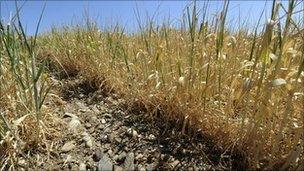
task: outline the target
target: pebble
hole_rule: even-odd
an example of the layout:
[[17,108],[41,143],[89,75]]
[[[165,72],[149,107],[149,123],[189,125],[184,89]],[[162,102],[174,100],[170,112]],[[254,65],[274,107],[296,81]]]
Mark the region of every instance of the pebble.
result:
[[130,127],[127,131],[127,135],[131,137],[136,138],[138,135],[137,131],[131,128]]
[[112,157],[113,156],[113,152],[110,148],[110,151],[109,149],[107,153],[110,154],[108,155]]
[[126,157],[124,164],[125,170],[135,170],[134,161],[134,153],[132,152],[130,152]]
[[88,112],[90,110],[86,109],[80,109],[79,112],[84,113]]
[[148,140],[153,141],[157,140],[156,139],[155,135],[151,134],[148,136]]
[[92,125],[88,122],[86,123],[85,124],[85,128],[88,128],[86,129],[91,128]]
[[105,125],[101,124],[99,124],[97,128],[100,130],[103,130],[105,127]]
[[98,165],[98,171],[112,171],[113,169],[113,164],[111,160],[107,155],[103,155],[103,156],[99,162]]
[[75,148],[76,146],[73,144],[76,142],[72,141],[68,141],[70,142],[66,142],[61,149],[62,152],[68,152]]
[[81,124],[81,123],[78,118],[73,117],[69,123],[68,126],[71,130],[77,130]]
[[93,141],[91,137],[88,133],[84,132],[83,135],[83,140],[85,141],[85,145],[86,147],[91,148],[93,145]]
[[100,140],[102,143],[108,142],[106,141],[110,138],[106,135],[101,135]]
[[97,121],[97,117],[96,116],[92,116],[91,121]]
[[101,119],[101,123],[104,124],[106,123],[106,120],[105,119]]
[[121,138],[117,137],[115,138],[114,138],[117,143],[119,143],[123,140]]

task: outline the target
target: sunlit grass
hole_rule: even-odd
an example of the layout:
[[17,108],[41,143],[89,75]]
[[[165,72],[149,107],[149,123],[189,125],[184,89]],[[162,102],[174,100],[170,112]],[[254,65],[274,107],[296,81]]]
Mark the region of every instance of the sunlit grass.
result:
[[[213,138],[215,142],[225,150],[232,152],[236,151],[244,153],[248,160],[251,168],[289,168],[293,170],[301,170],[304,162],[303,146],[304,136],[303,132],[304,118],[304,40],[303,23],[298,23],[293,15],[297,2],[290,0],[287,8],[274,1],[270,19],[261,31],[257,31],[262,22],[259,20],[256,27],[251,30],[241,29],[233,32],[226,28],[227,23],[226,19],[229,2],[225,1],[219,17],[212,21],[207,21],[206,16],[202,22],[198,21],[197,6],[189,7],[184,16],[180,28],[172,28],[165,24],[160,27],[153,25],[153,21],[149,21],[145,28],[140,22],[140,31],[135,34],[127,34],[122,27],[116,26],[111,30],[100,31],[94,22],[86,22],[85,26],[68,26],[59,29],[55,28],[38,38],[38,47],[41,60],[47,60],[59,70],[70,76],[80,74],[95,87],[106,88],[105,91],[114,90],[123,96],[132,107],[137,106],[138,110],[145,109],[151,118],[160,117],[166,122],[172,121],[177,122],[176,126],[181,128],[182,134],[191,135],[193,130],[198,131]],[[1,79],[10,80],[14,78],[17,82],[7,82],[0,86],[2,92],[10,96],[0,96],[15,98],[24,91],[18,82],[18,77],[22,77],[31,88],[22,96],[23,100],[9,100],[24,102],[29,109],[37,109],[37,98],[40,105],[42,97],[35,97],[35,75],[40,72],[35,65],[28,65],[35,63],[31,55],[20,67],[20,71],[16,68],[17,76],[8,67],[13,66],[11,61],[1,57]],[[20,45],[20,50],[15,52],[28,54],[29,50]],[[17,48],[14,46],[6,47],[2,45],[1,50]],[[16,89],[8,92],[8,87]],[[208,8],[206,2],[202,9]],[[3,35],[2,42],[7,40]],[[283,13],[285,17],[281,17],[279,13]],[[0,104],[6,101],[1,99]]]
[[265,25],[263,31],[259,33],[256,28],[252,29],[254,34],[243,32],[232,34],[225,28],[228,2],[225,3],[216,24],[205,21],[201,23],[197,20],[196,5],[192,10],[188,9],[183,25],[188,24],[186,28],[175,29],[167,26],[157,27],[151,24],[144,28],[138,33],[132,35],[124,33],[123,29],[116,27],[111,31],[99,31],[93,22],[89,30],[82,27],[66,27],[62,29],[54,29],[49,33],[44,35],[40,40],[42,54],[47,54],[52,62],[59,67],[63,67],[67,73],[77,72],[96,85],[105,83],[124,95],[130,104],[136,104],[146,108],[152,116],[176,121],[182,129],[183,133],[189,134],[188,128],[195,128],[208,135],[212,136],[220,146],[231,151],[238,150],[243,151],[248,157],[252,168],[266,167],[295,167],[303,163],[303,89],[304,66],[303,25],[297,25],[292,16],[296,2],[290,1],[286,10],[286,17],[279,19],[279,11],[283,11],[281,4],[273,3],[271,18]]
[[50,88],[47,76],[44,72],[44,68],[45,64],[37,62],[37,48],[36,43],[38,30],[41,19],[40,17],[37,27],[36,34],[31,38],[27,37],[20,20],[19,13],[19,9],[18,9],[16,14],[8,24],[0,22],[0,107],[0,170],[19,170],[14,166],[18,161],[18,157],[25,150],[34,149],[43,143],[44,138],[43,119],[45,116],[41,109],[46,96]]

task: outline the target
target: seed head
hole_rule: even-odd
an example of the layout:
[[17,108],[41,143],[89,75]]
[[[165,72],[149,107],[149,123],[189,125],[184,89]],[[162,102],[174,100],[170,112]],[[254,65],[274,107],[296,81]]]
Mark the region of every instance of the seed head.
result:
[[185,77],[181,76],[180,78],[179,76],[178,83],[183,86],[185,85]]

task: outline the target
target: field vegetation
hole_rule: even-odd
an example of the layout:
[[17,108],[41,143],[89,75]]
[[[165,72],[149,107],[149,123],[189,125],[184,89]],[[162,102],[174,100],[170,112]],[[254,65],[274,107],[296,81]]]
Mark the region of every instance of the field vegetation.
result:
[[232,30],[226,20],[229,5],[229,1],[223,2],[223,9],[211,20],[206,11],[208,4],[207,0],[201,8],[203,12],[198,20],[198,6],[194,4],[186,9],[179,27],[172,27],[166,22],[157,26],[152,19],[144,23],[139,23],[140,32],[126,33],[123,27],[116,25],[109,29],[100,30],[97,24],[88,19],[84,24],[54,28],[46,33],[29,37],[25,34],[17,12],[16,20],[9,25],[1,23],[0,32],[0,122],[0,134],[1,142],[0,146],[1,166],[9,165],[13,166],[16,161],[16,151],[24,151],[46,146],[43,141],[59,134],[51,128],[57,123],[50,110],[42,104],[51,88],[49,73],[45,71],[46,66],[60,77],[72,77],[80,74],[91,87],[100,89],[106,94],[116,92],[128,102],[127,108],[133,112],[140,111],[145,112],[150,119],[161,118],[165,124],[175,123],[185,137],[200,133],[205,137],[212,137],[213,141],[226,152],[221,155],[224,160],[228,153],[241,155],[250,169],[278,169],[303,170],[304,160],[304,42],[303,1],[289,0],[287,7],[273,0],[270,20],[263,24],[262,13],[254,28],[239,28]]

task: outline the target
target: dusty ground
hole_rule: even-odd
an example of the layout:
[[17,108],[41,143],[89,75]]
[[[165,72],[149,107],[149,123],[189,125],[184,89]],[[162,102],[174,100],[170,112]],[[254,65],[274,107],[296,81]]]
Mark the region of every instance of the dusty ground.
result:
[[60,142],[56,142],[52,152],[40,158],[44,158],[40,164],[38,170],[114,170],[116,171],[125,170],[221,170],[233,169],[238,161],[232,161],[221,157],[222,150],[213,144],[211,140],[198,135],[189,137],[181,134],[174,125],[165,124],[160,120],[150,120],[145,113],[139,111],[135,112],[127,111],[125,101],[115,94],[106,96],[99,90],[90,88],[81,78],[64,79],[60,80],[54,79],[55,87],[62,87],[57,91],[53,91],[51,100],[46,103],[46,105],[56,105],[55,113],[64,121],[65,128],[63,137]]

